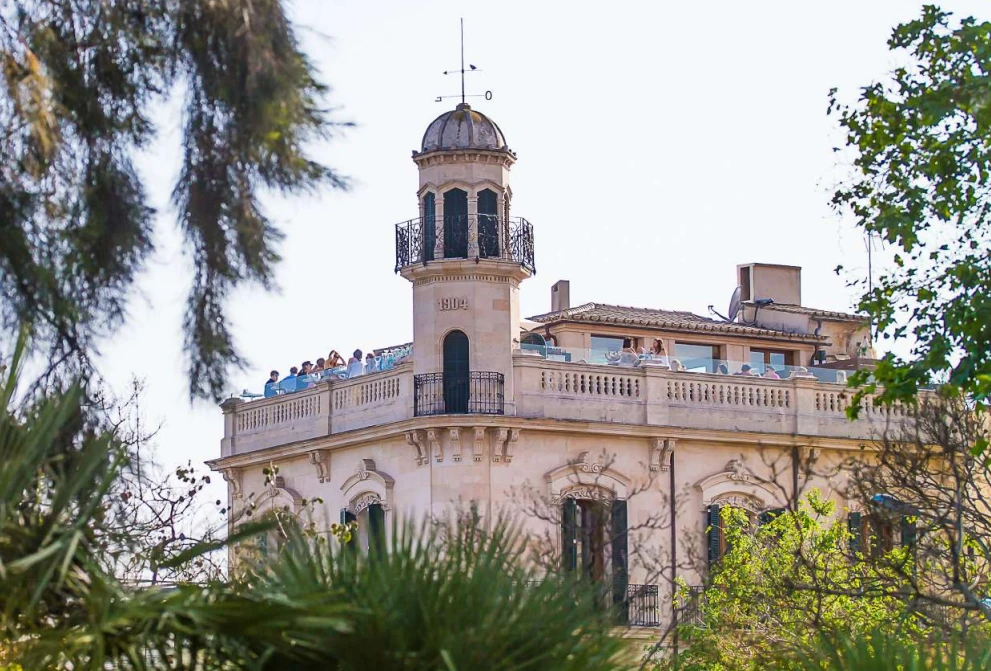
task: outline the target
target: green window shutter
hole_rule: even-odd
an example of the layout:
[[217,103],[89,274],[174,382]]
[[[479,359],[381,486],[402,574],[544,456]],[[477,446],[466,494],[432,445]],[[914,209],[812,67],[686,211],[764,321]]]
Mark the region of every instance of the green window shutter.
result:
[[769,523],[779,516],[786,512],[786,508],[778,508],[761,512],[758,518],[758,524],[762,526]]
[[706,525],[707,523],[708,559],[709,565],[711,566],[720,559],[720,531],[721,527],[720,510],[720,505],[711,504],[707,509]]
[[[356,520],[356,516],[346,508],[342,508],[340,511],[340,524],[345,525]],[[353,548],[356,547],[356,542],[357,534],[353,533],[351,538],[345,546]]]
[[859,512],[850,512],[848,516],[848,527],[850,551],[855,554],[862,551],[861,545],[862,531],[862,514]]
[[902,547],[906,547],[915,548],[917,532],[916,527],[916,521],[914,516],[904,515],[901,519],[901,541]]
[[385,551],[385,529],[384,510],[381,504],[372,504],[368,506],[369,528],[369,553],[373,556],[382,555]]
[[576,500],[570,497],[563,500],[562,505],[562,565],[564,570],[574,572],[577,566],[576,521],[577,505]]
[[611,505],[612,566],[613,596],[613,603],[616,608],[617,617],[620,624],[627,624],[628,618],[627,590],[628,582],[628,517],[627,500],[614,500]]

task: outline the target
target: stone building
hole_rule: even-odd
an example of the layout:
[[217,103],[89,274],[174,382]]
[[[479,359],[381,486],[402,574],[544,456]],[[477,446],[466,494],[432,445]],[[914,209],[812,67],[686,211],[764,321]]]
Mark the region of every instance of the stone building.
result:
[[[521,320],[518,294],[535,269],[535,228],[512,212],[511,169],[517,158],[498,125],[464,103],[431,122],[413,159],[419,169],[418,218],[396,225],[396,269],[413,287],[413,354],[384,370],[351,376],[329,375],[301,390],[253,400],[231,399],[222,404],[225,428],[220,457],[209,464],[226,478],[234,511],[251,496],[263,506],[298,507],[301,500],[319,497],[326,520],[358,519],[361,545],[390,532],[394,519],[446,514],[453,506],[472,501],[484,516],[507,510],[524,515],[528,531],[556,546],[560,571],[580,571],[604,584],[622,619],[632,626],[659,626],[671,619],[669,557],[677,549],[676,571],[688,584],[701,584],[706,564],[725,550],[717,521],[721,506],[744,507],[755,520],[784,505],[795,488],[818,487],[833,497],[858,530],[861,516],[830,479],[811,474],[811,463],[836,463],[900,417],[898,412],[869,409],[855,422],[845,418],[844,374],[870,356],[869,326],[861,316],[802,307],[800,268],[753,263],[739,266],[739,307],[726,321],[680,312],[591,303],[571,306],[568,281],[553,285],[549,312]],[[526,495],[554,514],[526,517]],[[261,470],[274,462],[279,468],[276,482],[267,482]],[[653,546],[652,560],[638,550]]]

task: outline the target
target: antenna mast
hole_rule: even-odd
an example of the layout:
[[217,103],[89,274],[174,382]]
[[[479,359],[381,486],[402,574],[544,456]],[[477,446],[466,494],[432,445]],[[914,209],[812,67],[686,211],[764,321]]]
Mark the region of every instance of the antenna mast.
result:
[[460,51],[461,57],[461,92],[462,104],[465,104],[465,78],[464,55],[464,21],[462,16],[460,20],[461,47]]
[[[465,54],[464,29],[464,20],[462,16],[460,19],[460,66],[459,70],[444,70],[443,75],[460,74],[461,80],[461,89],[460,96],[462,105],[465,105],[467,97],[482,97],[486,100],[491,100],[493,96],[492,92],[488,90],[483,94],[467,94],[466,87],[465,75],[471,73],[482,72],[475,65],[468,63],[466,69]],[[435,102],[441,102],[446,99],[459,97],[457,95],[445,96],[442,95],[435,98]]]

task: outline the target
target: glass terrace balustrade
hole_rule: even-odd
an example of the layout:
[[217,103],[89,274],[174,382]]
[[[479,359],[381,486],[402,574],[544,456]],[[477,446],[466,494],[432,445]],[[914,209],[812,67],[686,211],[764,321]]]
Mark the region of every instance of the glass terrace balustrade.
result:
[[[637,355],[604,349],[559,347],[551,345],[542,345],[522,343],[519,352],[553,361],[571,363],[605,365],[629,368],[666,367],[677,372],[687,372],[760,377],[764,379],[793,379],[798,378],[815,379],[821,382],[845,384],[848,371],[822,367],[761,364],[749,362],[702,358],[655,357],[648,355]],[[777,378],[770,375],[769,368],[773,368]],[[749,366],[749,373],[743,370],[744,365]]]

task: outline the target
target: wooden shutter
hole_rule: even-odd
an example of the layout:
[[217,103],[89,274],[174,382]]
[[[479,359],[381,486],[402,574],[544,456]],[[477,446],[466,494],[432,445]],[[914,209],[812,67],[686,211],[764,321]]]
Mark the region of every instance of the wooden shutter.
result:
[[862,514],[859,512],[850,512],[848,516],[848,527],[850,551],[855,554],[862,551]]
[[372,504],[368,506],[369,529],[368,537],[369,539],[369,555],[374,556],[381,555],[385,550],[385,529],[384,510],[381,504]]
[[713,504],[707,507],[707,520],[708,561],[710,566],[720,559],[720,532],[721,528],[720,509],[719,505]]
[[564,570],[574,572],[577,567],[576,522],[577,504],[575,499],[569,497],[564,499],[562,503],[562,565]]
[[616,608],[618,622],[625,625],[628,621],[627,587],[628,583],[628,513],[626,500],[614,500],[611,505],[612,566],[613,598],[613,603]]
[[901,543],[902,547],[914,548],[916,541],[916,521],[914,516],[906,515],[901,517]]

